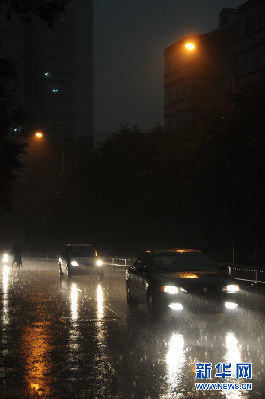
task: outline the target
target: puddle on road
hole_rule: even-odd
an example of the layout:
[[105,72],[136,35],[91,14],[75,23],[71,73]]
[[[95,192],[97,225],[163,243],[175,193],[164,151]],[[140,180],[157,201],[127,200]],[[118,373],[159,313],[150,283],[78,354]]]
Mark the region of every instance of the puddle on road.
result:
[[[112,357],[108,344],[109,324],[114,325],[122,319],[109,315],[109,309],[104,306],[104,291],[101,284],[97,284],[93,293],[93,304],[76,282],[72,282],[69,286],[69,300],[67,310],[69,310],[69,316],[61,316],[65,323],[65,337],[67,341],[65,353],[66,356],[65,361],[65,384],[69,393],[75,394],[77,386],[80,397],[86,397],[105,398],[112,389],[112,380],[115,374],[115,370],[112,363]],[[90,316],[85,316],[82,306],[86,300],[91,304],[89,310],[93,312]]]
[[44,322],[39,322],[32,325],[25,326],[21,339],[21,355],[24,361],[25,375],[25,380],[28,386],[31,395],[36,393],[40,396],[49,397],[51,394],[51,387],[52,383],[50,375],[52,363],[51,356],[52,345],[51,344],[51,326],[49,322],[43,323]]

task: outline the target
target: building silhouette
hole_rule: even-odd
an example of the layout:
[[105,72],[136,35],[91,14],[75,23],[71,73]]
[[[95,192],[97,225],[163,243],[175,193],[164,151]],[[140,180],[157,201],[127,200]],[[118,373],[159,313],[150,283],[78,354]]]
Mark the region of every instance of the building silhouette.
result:
[[[219,16],[219,25],[217,29],[205,34],[188,36],[181,39],[165,49],[164,54],[165,63],[164,84],[165,91],[164,108],[165,126],[171,130],[196,121],[202,116],[202,110],[210,106],[224,110],[231,109],[234,96],[238,96],[246,87],[258,82],[265,77],[265,0],[248,0],[237,9],[229,8],[223,9]],[[188,43],[194,44],[194,49],[189,49]]]
[[[93,143],[93,65],[92,61],[93,49],[92,33],[93,29],[92,20],[92,0],[70,0],[67,5],[65,13],[59,16],[59,20],[55,22],[54,29],[50,29],[43,21],[36,17],[32,17],[31,22],[27,24],[20,22],[16,16],[6,21],[4,9],[0,14],[0,58],[12,59],[16,64],[18,72],[17,82],[18,94],[19,99],[32,131],[41,130],[49,137],[59,139],[77,139],[81,137],[88,143]],[[15,131],[19,131],[19,127],[14,127]]]

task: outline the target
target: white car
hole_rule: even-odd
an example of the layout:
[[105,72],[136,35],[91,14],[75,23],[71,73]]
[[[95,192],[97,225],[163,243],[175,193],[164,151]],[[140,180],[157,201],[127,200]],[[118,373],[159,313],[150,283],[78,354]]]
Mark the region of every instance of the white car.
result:
[[68,278],[74,275],[95,274],[101,279],[103,278],[104,270],[103,261],[98,255],[98,253],[94,245],[85,243],[79,244],[72,244],[68,243],[62,250],[58,259],[59,274],[61,277],[64,275]]

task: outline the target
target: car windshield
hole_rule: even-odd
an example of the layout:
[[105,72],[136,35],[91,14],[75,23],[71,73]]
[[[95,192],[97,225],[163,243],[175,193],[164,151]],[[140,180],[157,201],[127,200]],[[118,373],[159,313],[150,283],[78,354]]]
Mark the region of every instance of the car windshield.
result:
[[152,269],[155,271],[213,271],[217,271],[217,268],[213,262],[205,255],[201,253],[173,253],[171,254],[158,254],[154,256]]
[[67,248],[67,254],[72,257],[92,257],[96,256],[96,251],[94,247],[92,246],[71,246]]

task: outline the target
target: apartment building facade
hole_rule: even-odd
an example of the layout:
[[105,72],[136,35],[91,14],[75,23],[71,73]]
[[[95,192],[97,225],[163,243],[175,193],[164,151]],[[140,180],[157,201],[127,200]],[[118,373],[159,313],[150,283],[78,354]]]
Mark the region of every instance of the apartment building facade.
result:
[[164,116],[166,128],[176,129],[184,125],[192,123],[200,118],[202,111],[210,105],[222,109],[230,108],[232,95],[238,93],[248,86],[263,79],[265,67],[265,4],[263,0],[249,0],[237,9],[223,9],[219,16],[219,27],[215,30],[203,35],[194,35],[183,38],[165,49],[164,54],[165,65],[164,82],[165,95],[164,106]]

